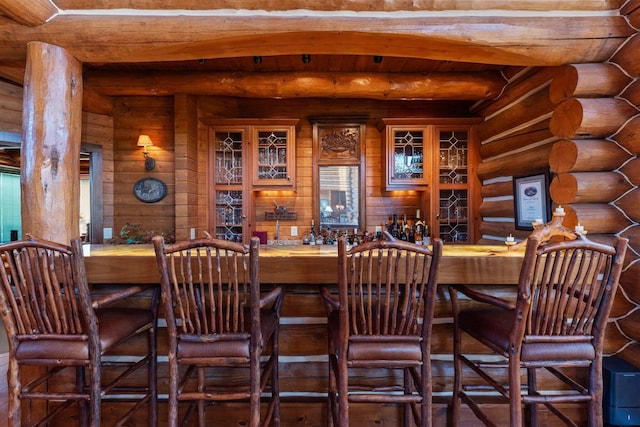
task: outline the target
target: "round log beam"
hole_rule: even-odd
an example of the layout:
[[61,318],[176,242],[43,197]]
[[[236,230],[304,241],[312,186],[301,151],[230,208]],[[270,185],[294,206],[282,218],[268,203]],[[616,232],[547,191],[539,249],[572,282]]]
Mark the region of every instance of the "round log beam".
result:
[[554,109],[550,123],[550,128],[553,134],[560,138],[574,138],[583,139],[606,138],[617,132],[624,123],[639,112],[625,100],[614,98],[572,98],[562,102]]
[[95,72],[85,74],[86,86],[100,94],[112,96],[160,96],[173,95],[178,93],[249,98],[273,98],[277,99],[298,98],[360,98],[384,100],[432,100],[436,99],[453,100],[477,100],[496,97],[506,82],[497,72],[464,72],[416,74],[294,72],[284,73],[197,72],[190,73],[178,72],[151,72],[141,73],[119,72]]
[[631,157],[630,155],[614,142],[603,139],[595,139],[593,140],[561,140],[554,143],[549,158],[549,164],[552,171],[557,173],[561,173],[583,171],[609,171],[617,168]]
[[613,139],[629,151],[634,155],[640,155],[640,115],[631,120],[617,133],[613,137]]
[[618,198],[632,187],[622,174],[615,172],[578,172],[574,173],[562,173],[555,176],[552,180],[549,190],[551,199],[556,203],[560,204],[579,203],[608,203]]
[[598,63],[596,64],[579,64],[564,66],[552,80],[550,85],[549,94],[550,100],[554,103],[558,103],[568,98],[574,97],[578,98],[583,97],[601,97],[616,96],[630,83],[632,79],[623,73],[619,68],[612,64],[604,63]]
[[636,158],[625,164],[619,171],[624,174],[631,183],[637,186],[640,186],[640,157],[636,157]]
[[603,234],[615,234],[628,227],[631,223],[620,210],[611,205],[603,203],[587,203],[583,204],[578,204],[562,205],[565,209],[565,217],[563,223],[565,226],[573,229],[578,223],[582,224],[588,233]]

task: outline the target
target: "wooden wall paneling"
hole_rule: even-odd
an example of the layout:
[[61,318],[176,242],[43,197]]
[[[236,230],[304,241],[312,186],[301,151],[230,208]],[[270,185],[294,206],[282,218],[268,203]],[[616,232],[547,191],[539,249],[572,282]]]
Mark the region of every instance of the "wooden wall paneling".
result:
[[198,171],[197,104],[195,97],[181,94],[174,97],[174,106],[175,116],[174,120],[175,162],[175,236],[176,240],[185,240],[191,238],[191,230],[193,229],[194,238],[197,234],[197,227],[199,215],[198,210]]
[[3,102],[0,102],[0,130],[7,132],[18,133],[22,134],[22,117],[23,95],[23,88],[0,80],[0,98]]
[[[172,97],[128,97],[116,99],[114,111],[114,187],[116,192],[114,196],[113,233],[114,239],[126,223],[141,224],[141,232],[170,233],[175,229],[175,190],[174,173],[175,169],[174,148],[174,106]],[[132,192],[133,184],[145,176],[155,177],[163,180],[168,188],[167,197],[156,203],[144,203],[137,200]],[[156,168],[152,171],[145,171],[142,149],[136,145],[138,136],[142,133],[149,134],[155,146],[149,148],[150,155],[156,160]]]

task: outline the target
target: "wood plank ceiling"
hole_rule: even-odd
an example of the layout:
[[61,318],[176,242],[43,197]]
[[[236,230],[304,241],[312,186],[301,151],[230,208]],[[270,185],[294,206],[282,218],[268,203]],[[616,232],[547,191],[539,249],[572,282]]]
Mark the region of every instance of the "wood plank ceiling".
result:
[[[180,87],[180,92],[220,94],[229,78],[243,88],[255,87],[260,80],[283,81],[284,85],[263,93],[248,90],[244,96],[272,98],[318,96],[314,91],[300,90],[305,81],[323,78],[336,87],[327,97],[339,97],[352,90],[351,97],[376,98],[376,93],[354,91],[356,81],[382,81],[378,99],[450,99],[476,101],[496,97],[509,67],[541,66],[606,61],[633,30],[618,12],[625,0],[435,0],[336,0],[321,2],[308,0],[165,0],[0,0],[0,78],[22,84],[28,41],[40,41],[62,46],[85,64],[85,89],[101,95],[148,95],[172,93],[179,82],[200,79],[217,82],[222,89],[200,85]],[[303,62],[302,54],[310,54],[311,61]],[[443,91],[443,81],[449,82],[449,91]],[[286,84],[298,89],[288,94]]]
[[[619,11],[626,0],[331,0],[320,2],[313,0],[37,0],[0,0],[0,80],[23,84],[27,43],[37,41],[61,46],[85,64],[85,99],[119,95],[163,95],[177,92],[271,98],[327,96],[384,99],[427,99],[456,100],[466,107],[498,96],[507,76],[523,67],[606,61],[633,30]],[[302,54],[310,54],[310,62],[302,61]],[[230,80],[238,92],[229,93]]]

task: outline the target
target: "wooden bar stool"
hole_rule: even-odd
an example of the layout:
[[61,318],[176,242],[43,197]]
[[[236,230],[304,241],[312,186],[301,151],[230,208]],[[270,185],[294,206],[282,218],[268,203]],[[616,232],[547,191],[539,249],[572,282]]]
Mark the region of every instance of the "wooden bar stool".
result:
[[[328,313],[329,360],[329,425],[349,427],[349,404],[353,402],[384,403],[402,404],[404,411],[404,426],[414,424],[423,427],[432,425],[431,338],[438,272],[442,251],[442,241],[434,238],[433,249],[398,240],[385,233],[385,239],[358,245],[348,250],[344,236],[338,240],[338,299],[331,295],[327,287],[321,290]],[[394,370],[402,373],[402,384],[362,384],[363,378],[357,379],[352,373],[361,369],[373,372],[382,369]]]
[[[537,407],[542,404],[567,425],[577,425],[560,409],[559,404],[582,403],[587,405],[588,425],[592,427],[602,427],[602,357],[605,328],[617,286],[627,245],[627,239],[615,238],[612,246],[592,242],[584,236],[562,226],[562,218],[555,218],[550,224],[536,228],[528,238],[515,301],[511,301],[484,294],[467,286],[457,285],[449,287],[454,317],[454,357],[455,375],[452,406],[452,419],[454,427],[460,425],[460,408],[463,401],[487,426],[495,425],[481,405],[473,391],[480,392],[487,388],[497,392],[508,402],[510,427],[523,426],[523,403],[528,425],[538,426]],[[464,353],[463,337],[468,337],[481,344],[497,357],[496,361],[487,360],[487,354],[477,357]],[[543,387],[539,387],[537,379],[545,372],[550,373]],[[463,370],[463,365],[477,374],[473,376]],[[478,376],[487,384],[485,388],[478,384]],[[586,378],[574,374],[586,371]]]
[[[199,427],[208,425],[205,418],[206,402],[249,401],[248,426],[280,425],[278,370],[278,338],[280,310],[284,293],[280,286],[262,297],[259,278],[259,238],[253,237],[248,248],[241,244],[209,237],[166,245],[161,235],[153,238],[161,281],[162,297],[169,336],[169,378],[168,427],[178,426],[179,402],[191,402],[183,417],[183,426],[192,412],[197,410]],[[246,384],[230,384],[227,378],[223,381],[207,378],[207,368],[244,369],[250,376]],[[271,398],[262,416],[260,406],[263,392],[270,391]]]
[[[157,426],[156,352],[157,290],[153,295],[150,309],[113,308],[111,304],[147,290],[143,287],[131,287],[92,302],[84,268],[81,241],[75,238],[69,246],[43,240],[27,235],[27,239],[0,245],[0,257],[4,266],[0,271],[0,305],[9,345],[8,385],[9,389],[9,426],[14,427],[43,423],[63,417],[73,418],[64,411],[75,403],[79,403],[79,417],[81,426],[99,426],[101,421],[101,403],[104,398],[134,400],[135,404],[116,425],[122,425],[129,420],[138,408],[148,405],[148,426]],[[104,355],[137,335],[146,335],[148,344],[145,355],[133,361],[106,361]],[[42,415],[31,405],[27,411],[23,406],[24,401],[47,401],[46,410]],[[145,368],[146,377],[142,385],[126,381],[132,373]],[[69,373],[75,378],[75,385],[69,387]],[[106,369],[114,369],[107,380],[104,374]]]

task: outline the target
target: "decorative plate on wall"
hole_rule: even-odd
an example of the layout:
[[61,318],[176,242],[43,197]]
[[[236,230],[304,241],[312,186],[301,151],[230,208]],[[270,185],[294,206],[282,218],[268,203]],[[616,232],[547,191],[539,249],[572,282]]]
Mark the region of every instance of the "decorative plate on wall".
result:
[[133,188],[133,192],[136,198],[141,201],[147,203],[154,203],[163,199],[167,193],[167,188],[164,182],[156,178],[147,177],[140,180],[135,183]]

